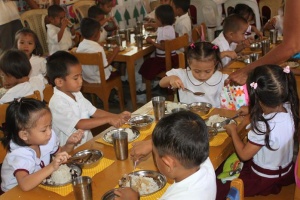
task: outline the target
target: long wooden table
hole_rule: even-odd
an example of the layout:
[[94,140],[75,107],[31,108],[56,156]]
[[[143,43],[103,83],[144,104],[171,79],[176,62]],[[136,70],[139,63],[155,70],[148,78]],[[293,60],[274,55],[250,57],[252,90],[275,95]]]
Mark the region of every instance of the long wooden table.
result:
[[137,108],[136,97],[136,90],[135,71],[135,61],[148,55],[152,53],[155,49],[156,48],[152,45],[148,45],[150,44],[143,45],[142,49],[138,49],[136,45],[135,47],[135,44],[133,44],[128,48],[132,49],[129,51],[119,52],[117,56],[115,57],[114,61],[123,62],[127,63],[126,64],[127,71],[128,75],[128,80],[130,88],[130,92],[132,103],[133,110],[136,110]]
[[[93,177],[93,185],[92,183],[93,191],[93,200],[100,200],[103,194],[117,185],[118,181],[124,174],[132,172],[133,168],[132,160],[128,159],[124,161],[120,161],[116,160],[114,151],[112,146],[105,145],[94,141],[101,137],[105,133],[114,127],[110,127],[110,128],[104,131],[92,139],[75,150],[76,152],[81,150],[88,149],[96,149],[100,150],[104,153],[104,157],[115,161],[114,163]],[[64,197],[39,187],[37,187],[30,191],[26,192],[22,191],[18,185],[12,189],[1,196],[0,195],[0,200],[11,200],[15,199],[30,200],[39,200],[44,199],[61,200],[59,199],[69,200],[74,199],[74,195],[72,191],[69,195]],[[234,147],[232,141],[229,136],[220,146],[210,147],[210,154],[209,156],[215,169],[234,151]],[[144,169],[157,170],[155,166],[151,155],[148,159],[138,164],[137,168]],[[235,113],[235,111],[220,109],[215,108],[209,115],[219,114],[222,116],[232,117]],[[146,114],[152,112],[152,104],[153,103],[149,102],[141,108],[137,110],[134,114]],[[246,131],[241,131],[241,136],[243,139],[246,134]],[[243,128],[245,124],[242,122],[238,128]],[[242,118],[238,118],[237,121],[241,123]],[[145,139],[151,139],[149,137]]]

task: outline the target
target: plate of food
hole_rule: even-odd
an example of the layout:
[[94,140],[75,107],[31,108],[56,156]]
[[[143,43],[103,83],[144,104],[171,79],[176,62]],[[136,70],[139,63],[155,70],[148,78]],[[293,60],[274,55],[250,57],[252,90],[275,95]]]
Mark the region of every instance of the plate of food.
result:
[[282,64],[283,67],[289,66],[290,68],[294,68],[299,67],[299,63],[294,61],[288,61]]
[[49,177],[43,180],[41,184],[47,186],[55,187],[62,186],[69,184],[70,184],[73,179],[80,176],[82,174],[82,170],[78,165],[74,164],[63,164],[57,169],[59,170],[54,171]]
[[166,177],[160,173],[156,171],[148,170],[139,170],[141,171],[136,171],[129,174],[124,175],[119,181],[119,186],[122,187],[130,187],[130,186],[135,190],[139,192],[140,196],[147,196],[152,194],[155,193],[160,190],[166,185],[167,181]]
[[170,114],[174,112],[182,110],[185,110],[189,109],[187,107],[188,105],[183,103],[177,102],[179,103],[173,102],[166,102],[166,106],[165,104],[166,110],[165,114]]
[[140,135],[140,133],[137,129],[131,128],[120,128],[118,129],[114,129],[110,131],[109,131],[103,135],[103,140],[107,142],[108,143],[112,144],[113,143],[112,136],[114,133],[124,131],[128,133],[128,142],[132,142],[137,139]]
[[[208,118],[205,122],[208,127],[213,127],[213,123],[214,124],[218,122],[222,122],[226,120],[227,118],[228,120],[228,117],[224,117],[219,115],[220,114],[215,114],[217,115],[213,115]],[[222,127],[217,129],[218,132],[222,132],[227,131]],[[236,121],[235,120],[231,120],[230,123],[236,123]]]

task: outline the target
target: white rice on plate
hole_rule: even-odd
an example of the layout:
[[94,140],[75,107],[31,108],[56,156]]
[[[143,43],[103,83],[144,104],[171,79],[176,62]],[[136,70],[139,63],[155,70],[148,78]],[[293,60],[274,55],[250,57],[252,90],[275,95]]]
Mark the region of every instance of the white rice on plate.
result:
[[[128,136],[128,142],[130,142],[134,140],[136,136],[136,134],[132,131],[133,130],[129,128],[125,128],[124,131],[127,132]],[[106,138],[104,139],[112,143],[113,142],[112,137],[112,136],[114,132],[109,132],[107,133],[106,133],[104,137]]]
[[206,122],[206,125],[212,127],[213,125],[214,124],[218,122],[221,122],[227,119],[226,117],[222,117],[218,114],[216,115],[214,115],[210,116]]
[[71,172],[71,170],[66,164],[62,164],[57,170],[52,173],[51,177],[44,180],[43,183],[47,183],[49,185],[59,185],[64,184],[71,181],[72,177],[70,170]]
[[186,109],[187,107],[185,104],[172,102],[168,102],[166,105],[166,108],[168,113],[172,113],[172,110],[178,108],[182,108]]
[[[131,178],[131,186],[136,189],[139,193],[141,195],[146,195],[152,193],[153,193],[159,190],[159,186],[158,185],[154,180],[154,179],[150,177],[146,177],[141,175],[129,175]],[[130,181],[127,181],[126,186],[126,187],[130,187]]]

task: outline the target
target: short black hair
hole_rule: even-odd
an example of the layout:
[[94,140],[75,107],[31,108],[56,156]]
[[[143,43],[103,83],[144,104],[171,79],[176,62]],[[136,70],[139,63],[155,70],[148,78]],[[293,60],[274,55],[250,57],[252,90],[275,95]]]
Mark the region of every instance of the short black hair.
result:
[[101,15],[106,15],[106,14],[102,9],[95,5],[91,6],[88,10],[88,17],[94,19],[98,16]]
[[158,6],[155,10],[155,13],[156,17],[160,20],[162,25],[173,25],[175,21],[175,15],[173,9],[170,5],[162,5]]
[[31,35],[33,37],[35,44],[35,48],[32,53],[39,56],[43,56],[43,49],[41,44],[38,38],[36,33],[30,29],[28,28],[23,28],[19,30],[18,30],[15,35],[14,48],[18,49],[18,41],[21,35]]
[[29,76],[31,69],[31,65],[27,56],[24,52],[19,50],[12,49],[3,53],[0,59],[0,69],[4,74],[12,76],[18,79],[28,76]]
[[94,34],[100,31],[100,23],[94,19],[90,18],[83,18],[80,24],[80,28],[82,36],[87,39],[89,39],[93,36],[96,35]]
[[188,10],[190,6],[190,0],[172,0],[172,1],[174,4],[176,8],[181,8],[185,13],[189,11]]
[[60,14],[58,13],[65,12],[65,11],[61,6],[57,5],[56,5],[55,4],[48,7],[48,16],[53,18],[58,16]]
[[187,169],[189,169],[198,166],[206,160],[209,154],[209,147],[208,132],[207,127],[203,119],[198,115],[190,111],[182,111],[170,115],[163,118],[158,122],[153,132],[152,137],[153,144],[157,150],[160,157],[167,155],[170,155],[174,157]]
[[225,18],[223,26],[223,31],[225,34],[229,32],[236,32],[240,30],[242,25],[244,24],[248,24],[247,20],[243,17],[239,15],[235,14],[232,14]]
[[255,15],[252,9],[252,8],[245,4],[237,4],[234,9],[233,11],[234,13],[243,17],[247,20],[248,19],[244,17],[246,16],[248,17],[250,16],[254,17]]
[[69,71],[68,68],[74,65],[80,64],[77,58],[73,55],[65,51],[58,51],[56,52],[47,58],[47,65],[46,63],[47,69],[47,74],[48,80],[51,85],[55,86],[55,79],[57,78],[61,78],[65,79],[65,78],[68,74]]

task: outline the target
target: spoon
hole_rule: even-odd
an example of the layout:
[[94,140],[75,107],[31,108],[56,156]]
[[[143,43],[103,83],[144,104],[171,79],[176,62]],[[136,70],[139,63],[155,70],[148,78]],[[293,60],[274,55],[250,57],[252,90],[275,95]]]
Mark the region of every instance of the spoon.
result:
[[202,92],[194,92],[189,89],[185,88],[184,90],[188,91],[192,93],[197,96],[203,96],[206,94]]
[[239,113],[234,116],[235,117],[229,118],[221,122],[217,122],[213,124],[213,127],[218,129],[224,126],[225,125],[229,124],[231,120],[235,119],[235,118],[239,117]]

